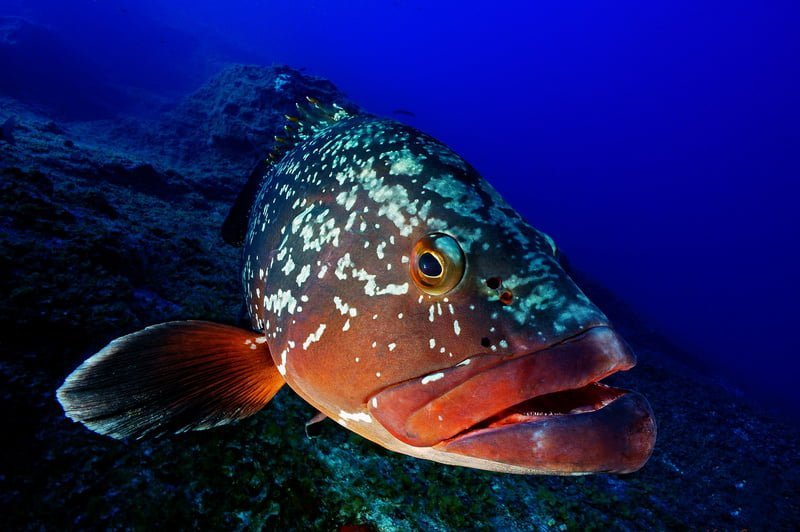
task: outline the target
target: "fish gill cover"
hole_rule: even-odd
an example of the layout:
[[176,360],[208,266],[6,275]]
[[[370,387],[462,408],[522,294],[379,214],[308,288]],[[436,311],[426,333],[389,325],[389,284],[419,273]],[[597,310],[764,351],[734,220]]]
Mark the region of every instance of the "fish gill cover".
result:
[[[14,142],[0,139],[0,220],[2,307],[2,393],[7,427],[0,480],[3,520],[11,528],[198,526],[234,528],[333,528],[356,524],[378,529],[487,527],[500,529],[613,527],[629,529],[647,527],[789,528],[798,521],[797,429],[775,421],[687,361],[698,355],[660,334],[630,306],[592,279],[593,263],[577,260],[573,275],[591,298],[605,311],[639,356],[635,372],[614,375],[613,385],[637,389],[648,397],[660,421],[658,445],[646,467],[633,476],[570,478],[508,476],[443,466],[390,453],[330,423],[322,424],[317,438],[307,439],[303,427],[315,411],[290,393],[280,392],[265,412],[225,429],[145,442],[112,442],[96,437],[64,419],[52,393],[77,363],[115,337],[163,320],[197,318],[236,323],[240,308],[237,250],[222,245],[218,232],[230,206],[255,162],[266,152],[296,102],[309,95],[324,101],[344,101],[334,85],[288,67],[226,66],[175,105],[162,95],[145,96],[149,118],[113,115],[119,91],[130,96],[130,87],[117,85],[110,93],[101,79],[80,91],[96,90],[86,107],[77,103],[66,116],[56,97],[41,90],[40,79],[22,69],[13,83],[36,91],[3,91],[1,118]],[[20,38],[4,42],[4,57],[25,57]],[[388,110],[410,107],[417,114],[425,107],[394,101],[381,103]],[[81,81],[66,71],[58,79],[68,89]],[[102,121],[96,121],[96,102],[109,102]],[[357,100],[377,111],[378,94]],[[55,64],[64,47],[44,48]],[[39,32],[53,31],[26,19]],[[527,190],[528,179],[516,185]]]

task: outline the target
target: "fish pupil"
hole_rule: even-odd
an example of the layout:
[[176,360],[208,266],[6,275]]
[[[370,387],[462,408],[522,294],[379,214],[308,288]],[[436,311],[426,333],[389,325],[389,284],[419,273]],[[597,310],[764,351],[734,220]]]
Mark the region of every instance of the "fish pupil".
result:
[[433,254],[426,252],[419,257],[418,262],[419,270],[425,275],[429,277],[437,277],[441,275],[443,271],[442,265],[439,261]]

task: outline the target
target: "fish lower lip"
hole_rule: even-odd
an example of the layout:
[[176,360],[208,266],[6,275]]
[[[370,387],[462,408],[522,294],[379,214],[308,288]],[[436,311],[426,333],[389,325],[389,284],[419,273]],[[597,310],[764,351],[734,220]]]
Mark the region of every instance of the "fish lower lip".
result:
[[509,425],[536,423],[547,417],[572,417],[578,414],[600,410],[624,396],[625,392],[604,386],[597,382],[616,371],[627,370],[635,365],[635,357],[615,332],[607,327],[595,327],[551,347],[510,359],[494,355],[481,355],[434,374],[404,382],[382,390],[369,401],[370,411],[375,419],[397,438],[411,446],[432,446],[462,437],[466,434]]
[[570,475],[602,472],[629,473],[638,470],[647,462],[655,446],[656,428],[653,413],[647,401],[640,393],[617,390],[621,394],[597,410],[570,415],[533,416],[506,423],[494,423],[484,427],[476,427],[435,446],[439,450],[503,465],[498,469],[514,472],[540,473]]

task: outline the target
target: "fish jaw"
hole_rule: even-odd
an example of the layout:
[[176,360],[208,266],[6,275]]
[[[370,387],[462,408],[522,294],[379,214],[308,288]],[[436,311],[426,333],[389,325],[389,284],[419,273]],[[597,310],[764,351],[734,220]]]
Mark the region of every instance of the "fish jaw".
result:
[[635,357],[615,332],[607,327],[595,327],[571,338],[535,352],[509,358],[495,355],[477,355],[441,371],[391,386],[374,395],[368,403],[370,413],[377,422],[403,444],[461,456],[460,463],[493,470],[531,473],[574,474],[601,472],[627,473],[639,469],[648,459],[655,443],[656,429],[653,414],[645,398],[637,393],[606,386],[598,382],[612,373],[629,369],[635,365]]
[[652,411],[646,399],[641,394],[626,391],[611,403],[596,411],[578,414],[545,417],[537,420],[522,421],[471,431],[435,446],[439,450],[525,469],[532,473],[569,475],[597,473],[630,473],[639,470],[650,457],[655,443],[656,429]]

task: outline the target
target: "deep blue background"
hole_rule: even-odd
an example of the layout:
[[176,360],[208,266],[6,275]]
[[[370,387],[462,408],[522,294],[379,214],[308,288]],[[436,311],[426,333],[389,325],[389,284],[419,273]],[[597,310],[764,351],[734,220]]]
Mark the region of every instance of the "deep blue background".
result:
[[416,117],[398,117],[442,139],[471,161],[532,224],[551,234],[578,268],[587,271],[624,297],[652,323],[748,393],[797,417],[800,396],[794,387],[798,372],[799,242],[797,194],[800,165],[800,2],[567,2],[359,1],[210,2],[175,0],[102,1],[3,0],[0,13],[16,13],[50,25],[75,53],[89,57],[97,73],[112,84],[177,95],[198,85],[224,61],[285,63],[331,79],[367,110],[388,115],[397,108],[413,111]]

